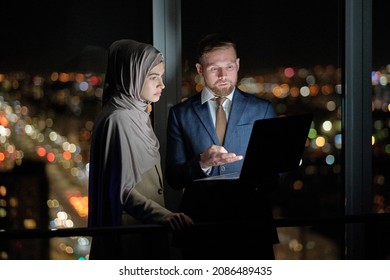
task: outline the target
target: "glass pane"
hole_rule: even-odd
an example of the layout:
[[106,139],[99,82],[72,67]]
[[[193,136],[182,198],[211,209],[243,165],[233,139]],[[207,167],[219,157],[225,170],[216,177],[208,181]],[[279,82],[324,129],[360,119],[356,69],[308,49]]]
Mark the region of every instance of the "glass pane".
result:
[[373,168],[374,200],[373,211],[376,213],[390,213],[390,179],[389,175],[390,165],[390,98],[390,60],[389,53],[386,41],[386,13],[390,7],[388,1],[382,0],[373,0],[373,64],[372,81],[373,89],[373,101],[372,105],[373,111]]
[[[87,184],[86,175],[89,156],[89,141],[93,121],[101,105],[102,87],[106,65],[107,54],[106,50],[113,41],[124,38],[128,38],[152,43],[152,1],[62,1],[24,2],[6,1],[1,8],[0,25],[3,29],[0,49],[0,229],[48,229],[82,227],[87,226]],[[0,242],[0,259],[45,259],[47,255],[54,259],[85,258],[88,251],[84,248],[90,244],[86,237],[46,240],[17,240],[7,243]],[[28,248],[40,248],[40,250],[28,250]]]
[[[182,1],[182,8],[183,71],[183,98],[199,92],[202,85],[194,67],[197,43],[206,34],[216,32],[227,33],[237,42],[240,61],[239,81],[238,86],[245,91],[272,101],[278,115],[298,114],[308,112],[314,113],[314,118],[306,146],[301,166],[284,177],[284,181],[273,193],[274,218],[309,218],[344,215],[344,195],[341,136],[342,52],[344,18],[343,11],[343,1],[336,0],[326,1],[243,1],[232,9],[225,9],[223,1]],[[278,247],[277,258],[311,258],[310,249],[324,252],[325,248],[336,248],[324,258],[338,259],[343,256],[344,225],[330,227],[326,224],[314,226],[309,229],[301,228],[279,228],[280,245]]]
[[[388,26],[386,18],[390,7],[390,2],[385,0],[373,0],[373,24],[372,28],[373,56],[372,83],[373,90],[372,101],[372,134],[372,142],[373,168],[372,172],[373,180],[373,200],[372,209],[373,213],[390,213],[390,115],[390,54],[387,41]],[[377,258],[389,259],[390,255],[390,242],[388,238],[390,231],[390,227],[389,223],[377,224],[377,229],[378,233],[375,237],[377,250],[379,254]]]

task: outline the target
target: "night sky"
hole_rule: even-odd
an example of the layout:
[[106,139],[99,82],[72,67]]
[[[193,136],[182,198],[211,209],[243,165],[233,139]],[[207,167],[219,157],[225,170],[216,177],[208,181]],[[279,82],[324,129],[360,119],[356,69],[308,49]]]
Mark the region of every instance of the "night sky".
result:
[[147,42],[151,42],[152,24],[151,2],[147,1],[89,0],[52,1],[44,0],[42,1],[28,1],[24,2],[8,1],[0,5],[0,24],[1,28],[0,59],[0,71],[4,69],[23,69],[40,71],[45,70],[55,70],[59,68],[71,68],[80,55],[86,52],[92,53],[97,64],[106,64],[106,50],[113,41],[124,38],[135,38]]
[[[0,13],[1,38],[0,43],[0,71],[20,70],[41,71],[52,71],[60,68],[71,71],[76,69],[80,63],[80,56],[89,56],[89,61],[94,61],[90,67],[103,71],[106,60],[106,50],[113,41],[122,38],[131,38],[151,43],[152,25],[151,1],[137,0],[130,1],[120,0],[46,1],[28,2],[7,1],[1,4]],[[338,0],[304,1],[287,1],[283,0],[265,1],[253,1],[241,0],[239,5],[232,6],[223,1],[219,4],[214,1],[199,0],[197,1],[182,1],[182,28],[183,56],[193,62],[197,43],[205,34],[212,32],[224,32],[232,36],[237,42],[241,61],[247,68],[269,68],[283,66],[304,66],[309,67],[315,64],[332,64],[339,65],[342,61],[339,51],[342,41],[343,25],[340,21]],[[386,19],[390,0],[374,0],[373,45],[374,51],[373,62],[375,68],[390,63],[384,36],[387,24]]]

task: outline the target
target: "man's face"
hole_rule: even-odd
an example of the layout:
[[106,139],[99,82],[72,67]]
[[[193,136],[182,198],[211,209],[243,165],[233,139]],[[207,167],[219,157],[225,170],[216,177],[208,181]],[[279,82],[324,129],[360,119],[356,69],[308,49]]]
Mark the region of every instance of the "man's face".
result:
[[204,77],[205,85],[207,87],[216,95],[226,96],[230,93],[237,82],[238,73],[239,67],[239,58],[236,57],[236,53],[233,47],[226,48],[222,48],[216,49],[203,55],[202,63],[196,63],[197,72]]

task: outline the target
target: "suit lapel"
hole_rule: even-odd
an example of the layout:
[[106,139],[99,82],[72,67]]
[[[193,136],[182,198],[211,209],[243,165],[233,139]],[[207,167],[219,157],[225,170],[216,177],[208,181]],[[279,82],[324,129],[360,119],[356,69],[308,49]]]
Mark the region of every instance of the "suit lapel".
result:
[[[233,136],[234,129],[239,122],[240,118],[244,113],[248,102],[247,98],[236,89],[233,97],[233,101],[230,113],[225,136],[225,145],[227,145]],[[201,104],[201,96],[199,93],[199,97],[195,99],[192,103],[192,107],[195,113],[205,128],[207,132],[212,139],[214,143],[218,145],[219,141],[216,133],[214,125],[211,118],[209,109],[207,103]]]
[[236,89],[233,98],[232,105],[227,126],[225,137],[225,145],[227,146],[229,143],[233,134],[234,130],[234,129],[237,125],[238,124],[241,117],[244,113],[248,102],[247,98]]
[[192,103],[192,107],[195,112],[195,113],[205,128],[207,132],[212,139],[213,142],[217,144],[219,142],[215,129],[214,125],[211,118],[209,109],[207,103],[201,104],[201,100],[200,95],[199,93],[199,97],[195,99]]

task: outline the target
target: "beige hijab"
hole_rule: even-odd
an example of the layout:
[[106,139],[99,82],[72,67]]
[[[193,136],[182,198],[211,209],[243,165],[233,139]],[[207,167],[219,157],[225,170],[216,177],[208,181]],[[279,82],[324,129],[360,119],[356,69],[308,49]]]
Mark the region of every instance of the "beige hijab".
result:
[[107,69],[103,94],[103,107],[102,111],[95,120],[92,138],[90,156],[89,187],[89,226],[120,225],[122,206],[126,201],[132,189],[141,179],[141,175],[156,165],[160,163],[159,143],[153,130],[147,108],[148,104],[140,95],[148,72],[159,63],[163,62],[163,55],[151,45],[142,43],[132,40],[120,40],[113,43],[109,49]]

